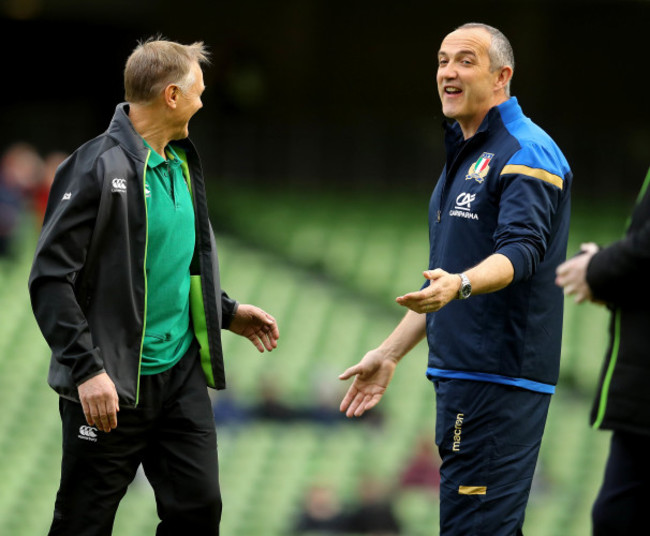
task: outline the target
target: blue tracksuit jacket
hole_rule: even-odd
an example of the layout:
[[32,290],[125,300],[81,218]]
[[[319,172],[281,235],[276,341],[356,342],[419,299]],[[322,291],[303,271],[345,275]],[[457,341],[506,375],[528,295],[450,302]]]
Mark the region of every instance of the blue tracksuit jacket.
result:
[[563,293],[554,283],[555,267],[565,259],[570,215],[570,190],[572,174],[565,157],[551,138],[523,114],[515,97],[491,109],[475,135],[464,141],[458,124],[448,126],[445,139],[447,158],[445,167],[431,197],[429,212],[430,246],[429,269],[440,268],[453,273],[471,268],[493,253],[500,253],[509,258],[514,268],[514,280],[508,287],[496,292],[453,301],[439,311],[427,315],[427,336],[429,347],[428,377],[433,380],[441,378],[458,378],[507,384],[551,394],[558,379],[563,315]]

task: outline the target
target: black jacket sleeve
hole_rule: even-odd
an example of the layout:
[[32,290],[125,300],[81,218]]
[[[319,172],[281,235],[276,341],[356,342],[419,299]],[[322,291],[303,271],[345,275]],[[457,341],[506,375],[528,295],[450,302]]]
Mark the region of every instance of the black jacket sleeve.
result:
[[647,307],[646,300],[650,295],[650,188],[636,206],[627,235],[622,239],[601,250],[592,257],[587,269],[587,281],[595,298],[608,303],[619,305],[634,305],[643,302],[643,306]]
[[101,195],[101,189],[91,165],[74,153],[59,169],[51,190],[42,231],[37,246],[29,280],[29,288],[32,306],[38,324],[56,359],[61,363],[71,368],[73,379],[77,385],[104,370],[99,348],[94,347],[88,323],[84,314],[77,283],[84,267]]

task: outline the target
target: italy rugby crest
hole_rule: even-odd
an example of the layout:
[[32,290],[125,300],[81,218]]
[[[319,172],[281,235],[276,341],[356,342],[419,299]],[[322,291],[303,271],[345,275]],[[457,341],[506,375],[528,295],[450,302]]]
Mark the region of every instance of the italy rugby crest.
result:
[[489,171],[489,165],[491,160],[495,155],[491,153],[484,152],[478,160],[470,166],[468,173],[465,178],[467,180],[475,179],[478,183],[482,183],[486,176]]

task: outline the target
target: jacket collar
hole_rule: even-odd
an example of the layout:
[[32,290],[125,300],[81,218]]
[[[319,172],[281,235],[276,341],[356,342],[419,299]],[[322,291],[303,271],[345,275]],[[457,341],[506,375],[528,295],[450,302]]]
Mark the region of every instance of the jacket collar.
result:
[[134,128],[128,115],[129,111],[129,104],[125,102],[117,105],[114,115],[108,127],[107,134],[117,141],[120,146],[141,162],[145,162],[148,154],[148,150],[144,145],[141,137]]
[[[126,101],[117,105],[114,115],[106,132],[110,136],[118,142],[121,147],[142,163],[146,162],[149,149],[145,145],[141,136],[135,129],[128,115],[129,111],[129,105]],[[171,144],[181,148],[187,153],[196,153],[195,148],[189,137],[181,140],[174,140]]]

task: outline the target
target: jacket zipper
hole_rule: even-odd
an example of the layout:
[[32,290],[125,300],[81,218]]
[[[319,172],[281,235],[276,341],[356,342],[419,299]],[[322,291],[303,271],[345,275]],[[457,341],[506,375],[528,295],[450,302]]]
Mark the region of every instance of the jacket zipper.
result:
[[140,347],[139,355],[137,379],[135,407],[139,404],[140,384],[141,375],[142,355],[146,329],[147,307],[148,286],[146,269],[148,248],[148,212],[146,200],[146,175],[148,162],[151,154],[151,150],[148,150],[147,157],[145,161],[142,179],[142,189],[144,202],[145,218],[145,247],[143,267],[144,285],[144,301],[143,322]]
[[440,206],[437,211],[436,218],[437,223],[440,223],[442,214],[442,209],[444,206],[446,199],[447,190],[449,189],[448,180],[450,176],[454,180],[457,171],[455,168],[457,163],[470,144],[473,137],[468,140],[463,140],[450,165],[447,165],[445,169],[445,175],[440,200]]

